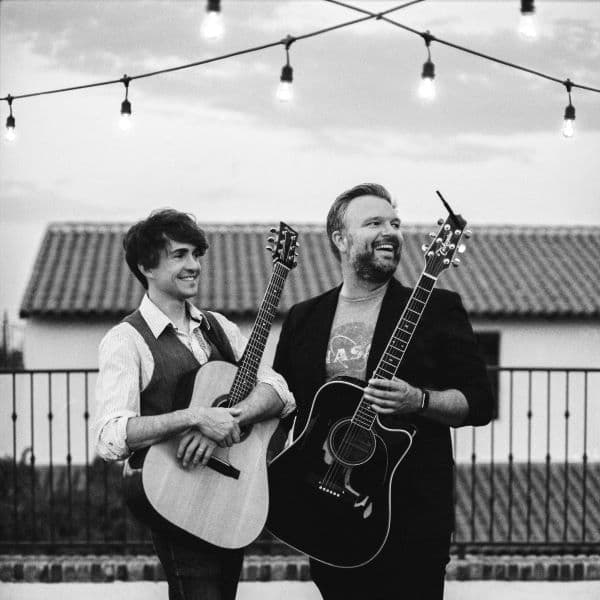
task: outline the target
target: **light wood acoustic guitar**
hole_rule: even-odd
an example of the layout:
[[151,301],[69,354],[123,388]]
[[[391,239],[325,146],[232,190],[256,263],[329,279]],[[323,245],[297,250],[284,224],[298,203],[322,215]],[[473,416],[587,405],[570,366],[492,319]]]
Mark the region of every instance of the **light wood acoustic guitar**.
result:
[[[147,524],[160,530],[186,532],[222,548],[240,548],[252,542],[264,527],[268,510],[268,489],[266,469],[266,455],[269,442],[278,425],[279,418],[271,418],[243,429],[241,441],[228,448],[216,448],[206,467],[184,469],[176,456],[180,436],[173,437],[134,454],[126,463],[124,471],[124,491],[127,504],[135,515]],[[222,361],[210,361],[200,368],[195,376],[189,406],[233,406],[245,398],[254,389],[258,369],[288,273],[296,264],[297,232],[281,222],[277,238],[269,237],[275,247],[267,247],[273,254],[273,271],[246,347],[238,366]]]
[[[338,378],[325,383],[316,393],[305,428],[291,445],[274,459],[269,466],[269,483],[270,505],[266,528],[276,537],[313,558],[329,565],[347,568],[361,566],[372,560],[384,546],[390,529],[392,480],[400,463],[410,450],[417,428],[410,423],[392,426],[377,415],[363,395],[364,382],[350,378]],[[466,222],[460,215],[455,215],[447,205],[450,214],[429,246],[424,245],[425,268],[405,307],[373,375],[377,379],[393,379],[425,309],[439,274],[457,261],[453,258],[463,234]]]

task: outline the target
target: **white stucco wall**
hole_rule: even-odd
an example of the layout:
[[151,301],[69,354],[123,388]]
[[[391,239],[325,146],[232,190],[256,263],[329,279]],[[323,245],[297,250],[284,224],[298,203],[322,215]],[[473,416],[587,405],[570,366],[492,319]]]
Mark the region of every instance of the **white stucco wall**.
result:
[[[567,452],[570,460],[580,461],[583,452],[585,387],[584,375],[571,374],[568,398],[565,374],[559,372],[548,377],[544,374],[531,374],[532,426],[529,434],[527,414],[529,407],[529,375],[525,373],[514,374],[512,382],[506,373],[500,377],[499,419],[491,426],[477,429],[473,446],[473,430],[469,428],[455,430],[455,459],[468,462],[474,449],[479,460],[489,460],[493,451],[494,461],[506,462],[511,445],[510,426],[511,421],[510,402],[511,384],[513,389],[512,432],[512,450],[515,460],[526,460],[530,452],[532,460],[544,460],[548,441],[547,430],[547,390],[550,389],[550,435],[552,460],[562,462]],[[500,365],[516,367],[600,367],[600,323],[539,321],[476,321],[472,324],[477,331],[500,331]],[[97,348],[102,336],[115,322],[57,321],[30,319],[26,326],[24,351],[25,365],[27,369],[58,369],[97,368]],[[83,376],[72,375],[69,383],[71,403],[69,416],[66,407],[67,384],[65,375],[52,375],[53,431],[53,461],[64,462],[68,450],[67,419],[71,421],[71,453],[75,462],[83,462],[85,458],[85,382]],[[35,406],[34,415],[33,440],[38,463],[46,462],[50,454],[47,416],[49,402],[48,375],[36,375],[33,382]],[[587,377],[587,450],[590,460],[600,460],[600,373]],[[31,445],[31,379],[18,377],[15,383],[17,453]],[[0,376],[0,394],[4,401],[0,403],[0,455],[12,454],[13,432],[11,419],[13,386],[10,376]],[[274,324],[265,353],[265,362],[271,364],[280,331],[280,321]],[[93,417],[93,394],[95,375],[88,378],[88,405]],[[247,335],[253,323],[249,318],[237,322]],[[564,414],[568,400],[569,408],[568,430],[569,438],[566,443]]]
[[562,321],[540,320],[531,321],[513,320],[492,321],[488,320],[473,320],[473,326],[476,331],[499,331],[501,335],[500,344],[500,365],[505,366],[569,367],[576,368],[581,367],[600,368],[600,321]]
[[[511,451],[515,461],[533,460],[543,461],[548,451],[552,461],[563,462],[566,456],[571,461],[580,462],[585,449],[590,460],[600,461],[600,374],[571,373],[568,378],[564,372],[544,373],[523,371],[513,374],[512,379],[509,373],[501,374],[499,382],[499,418],[491,425],[476,429],[474,437],[472,428],[461,428],[454,432],[455,458],[461,462],[470,461],[472,452],[476,452],[477,460],[488,460],[493,456],[495,461],[506,462]],[[504,367],[535,367],[600,368],[600,323],[540,321],[528,322],[515,320],[502,322],[486,321],[474,321],[476,331],[500,331],[500,365]],[[527,415],[530,410],[532,414],[530,427]],[[569,418],[564,418],[568,408]]]
[[95,369],[98,365],[98,346],[103,336],[118,320],[109,320],[59,319],[55,320],[35,318],[29,318],[26,323],[24,338],[24,363],[26,369]]

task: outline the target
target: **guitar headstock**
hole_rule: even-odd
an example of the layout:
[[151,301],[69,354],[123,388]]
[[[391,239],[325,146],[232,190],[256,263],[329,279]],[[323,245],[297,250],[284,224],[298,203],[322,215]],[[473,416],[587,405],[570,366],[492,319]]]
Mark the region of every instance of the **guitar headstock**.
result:
[[429,233],[433,240],[429,245],[423,244],[422,249],[425,254],[425,273],[431,276],[436,277],[451,265],[455,267],[459,267],[460,259],[455,258],[456,253],[461,253],[465,251],[465,244],[460,242],[462,238],[468,239],[472,235],[470,231],[465,229],[467,223],[461,215],[452,213],[444,220],[439,218],[438,223],[440,228],[437,234]]
[[271,251],[273,255],[273,262],[282,264],[292,270],[297,264],[296,259],[297,255],[296,251],[299,246],[297,241],[298,233],[284,222],[280,222],[279,229],[273,228],[270,230],[272,234],[277,234],[277,239],[273,236],[268,237],[268,241],[273,245],[267,246],[267,250]]

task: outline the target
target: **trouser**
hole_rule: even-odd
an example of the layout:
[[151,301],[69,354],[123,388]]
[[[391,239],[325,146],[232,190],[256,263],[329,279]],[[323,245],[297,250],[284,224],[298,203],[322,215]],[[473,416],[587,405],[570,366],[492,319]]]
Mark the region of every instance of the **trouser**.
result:
[[310,564],[312,578],[319,589],[324,600],[443,600],[445,568],[449,560],[450,536],[426,541],[388,541],[379,555],[365,566],[351,569],[332,567],[311,559]]
[[191,536],[187,537],[175,537],[152,531],[152,537],[155,549],[167,577],[169,592],[169,600],[234,600],[242,567],[244,549],[231,550],[220,548]]

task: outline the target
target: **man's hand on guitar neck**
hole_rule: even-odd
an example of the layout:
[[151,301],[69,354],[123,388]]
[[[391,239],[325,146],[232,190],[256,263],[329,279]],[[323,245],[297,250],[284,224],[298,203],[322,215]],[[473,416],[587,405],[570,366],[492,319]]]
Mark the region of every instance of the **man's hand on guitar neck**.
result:
[[453,427],[457,427],[463,424],[469,412],[469,405],[463,393],[456,389],[437,391],[429,390],[428,402],[423,406],[423,390],[413,386],[401,379],[395,377],[391,380],[371,378],[364,390],[364,398],[371,402],[372,409],[381,415],[404,415],[419,414],[428,419]]

